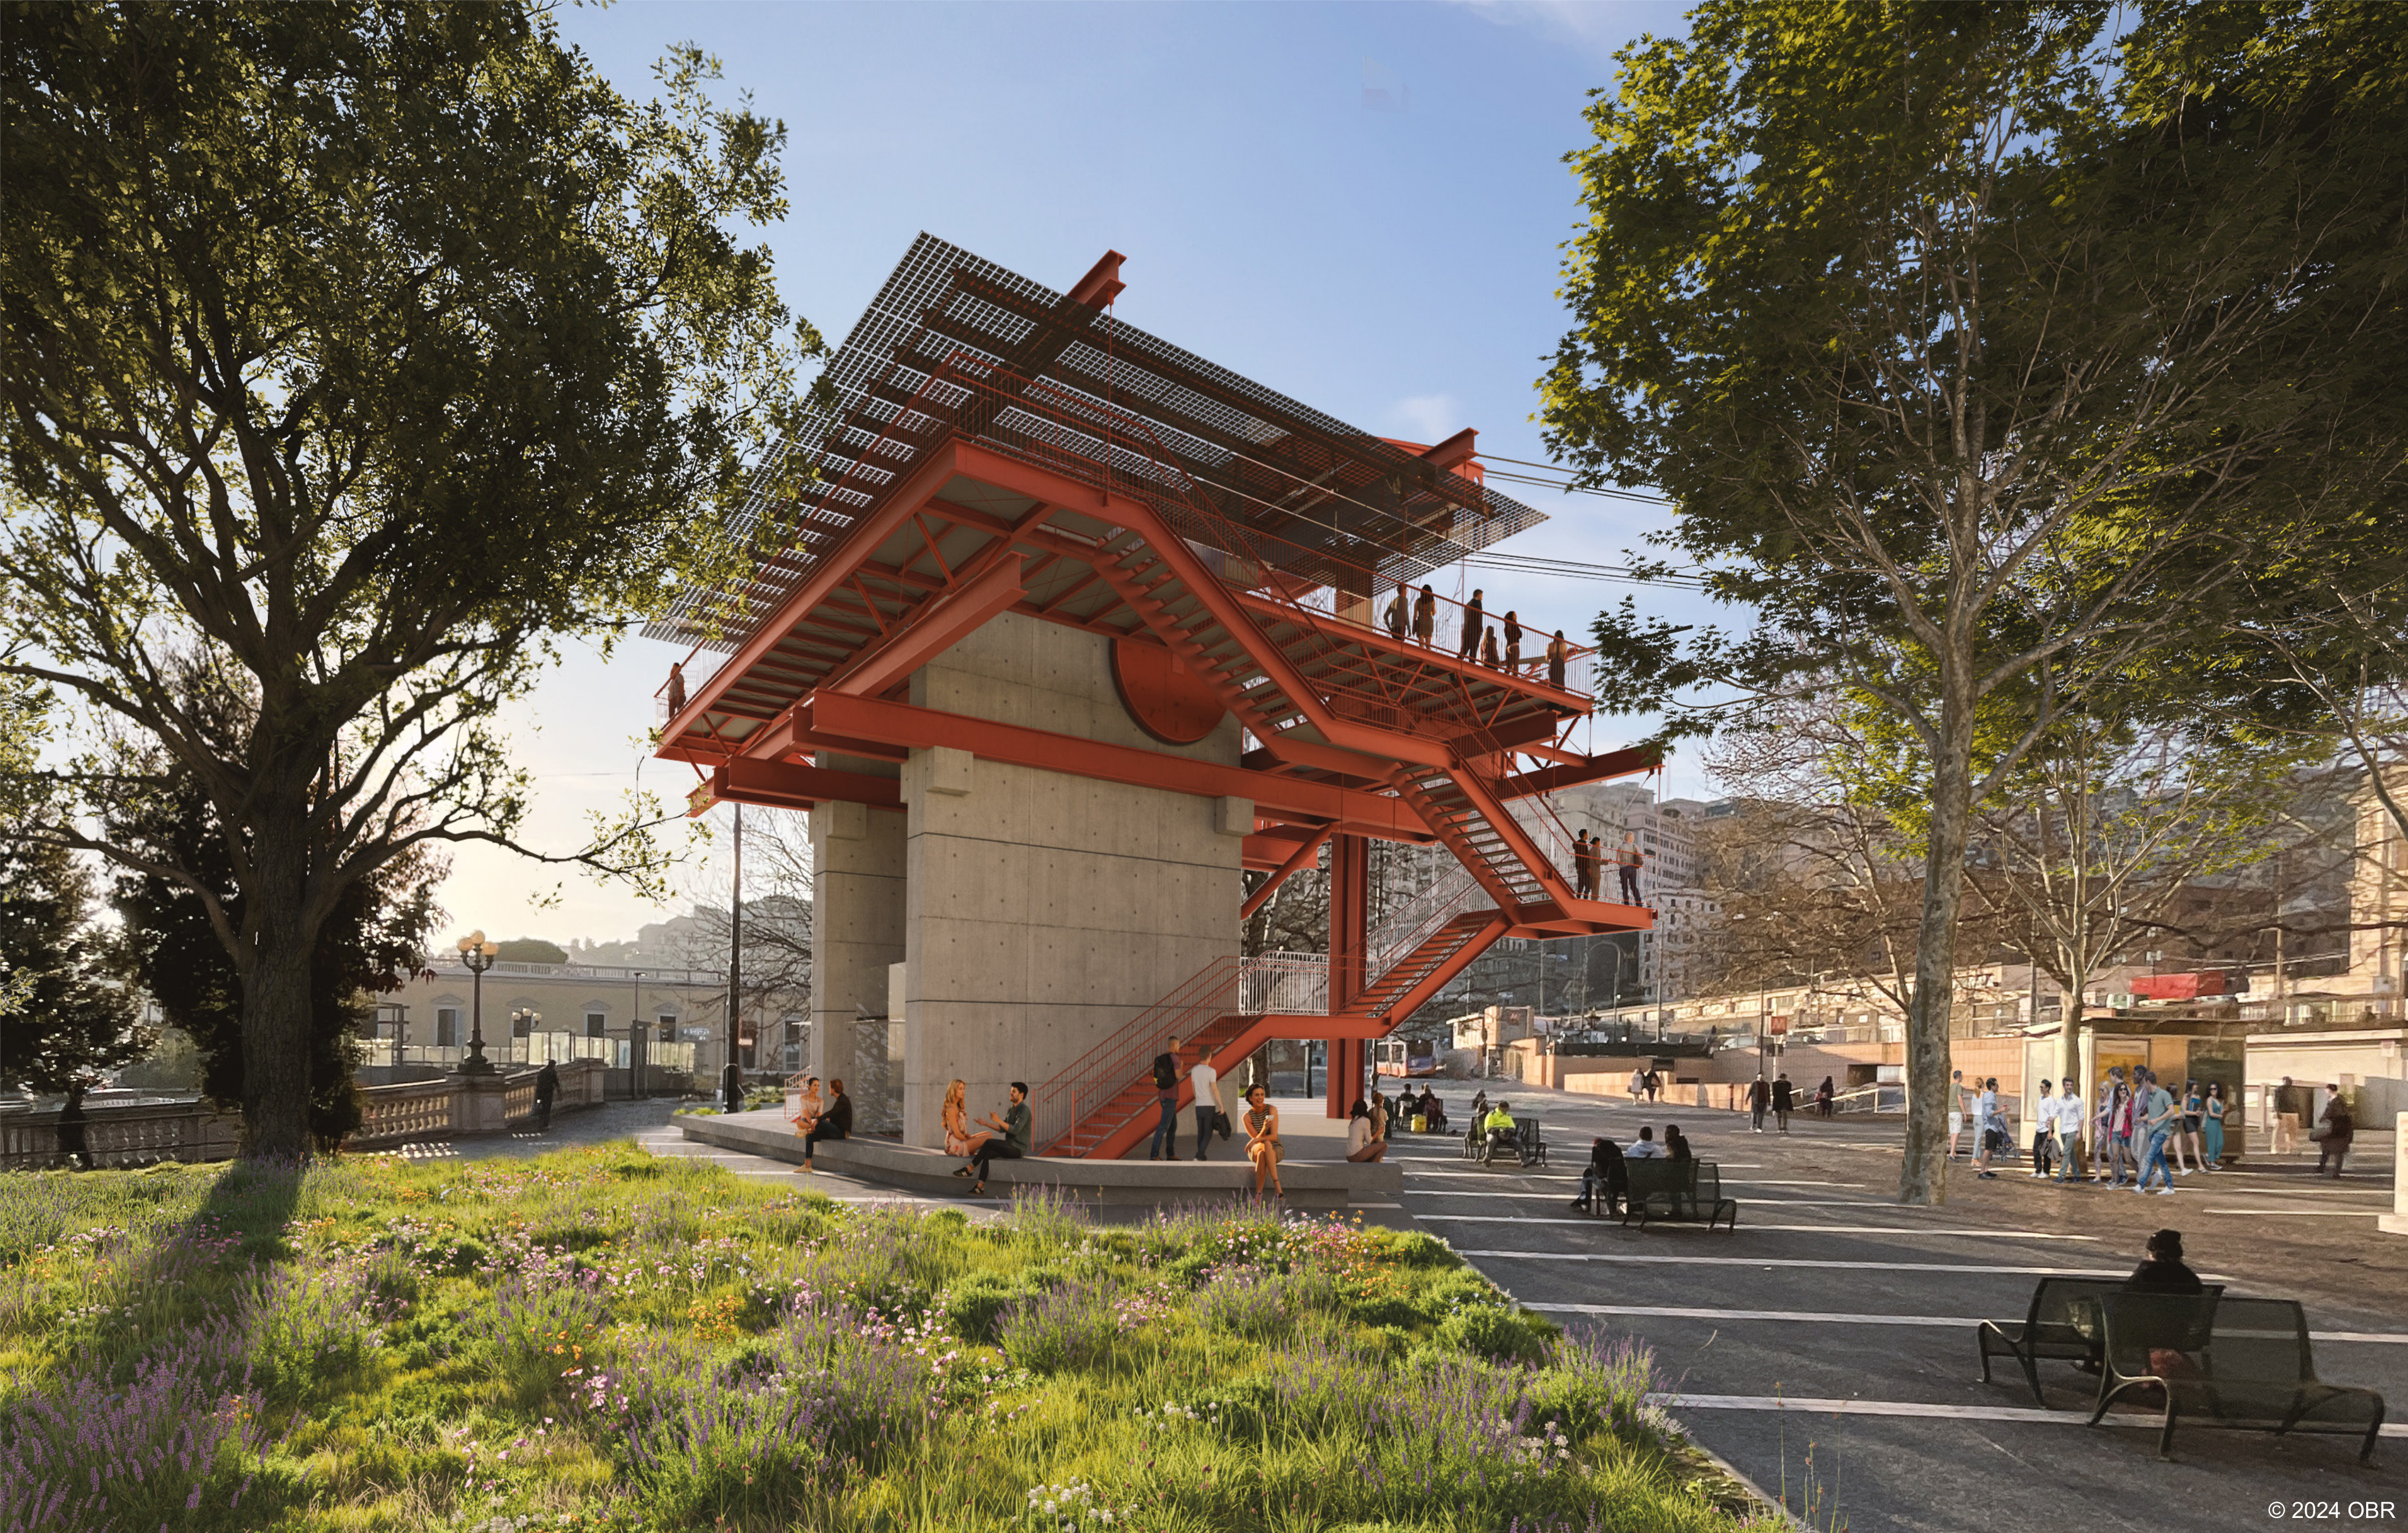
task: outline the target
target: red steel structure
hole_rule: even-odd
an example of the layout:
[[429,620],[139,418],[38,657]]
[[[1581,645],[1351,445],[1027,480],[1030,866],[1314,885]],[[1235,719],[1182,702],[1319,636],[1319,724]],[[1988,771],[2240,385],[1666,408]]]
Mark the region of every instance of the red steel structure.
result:
[[[887,762],[939,745],[1054,772],[1252,803],[1242,865],[1269,875],[1233,916],[1250,916],[1286,877],[1328,858],[1332,929],[1326,968],[1231,959],[1213,964],[1035,1092],[1042,1153],[1116,1157],[1143,1139],[1154,1108],[1145,1066],[1173,1035],[1230,1060],[1278,1038],[1327,1039],[1331,1112],[1359,1076],[1368,1043],[1413,1013],[1498,939],[1648,929],[1647,910],[1577,896],[1567,837],[1545,806],[1549,791],[1653,768],[1650,752],[1582,755],[1568,741],[1590,709],[1584,648],[1551,668],[1544,638],[1510,666],[1465,652],[1490,620],[1430,592],[1437,619],[1426,642],[1412,621],[1424,575],[1542,519],[1483,484],[1469,432],[1423,450],[1365,435],[1111,318],[1123,257],[1111,253],[1064,295],[922,235],[829,368],[837,404],[771,467],[811,471],[794,490],[756,494],[734,530],[765,552],[746,585],[691,595],[647,633],[699,643],[666,687],[659,753],[702,772],[696,805],[719,799],[804,809],[837,800],[900,811],[896,781],[810,765],[822,752]],[[941,652],[1007,610],[1109,637],[1121,698],[1146,732],[1168,742],[1197,738],[1226,713],[1241,723],[1247,746],[1235,767],[913,706],[908,679]],[[1455,870],[1375,930],[1368,920],[1369,839],[1444,845]]]

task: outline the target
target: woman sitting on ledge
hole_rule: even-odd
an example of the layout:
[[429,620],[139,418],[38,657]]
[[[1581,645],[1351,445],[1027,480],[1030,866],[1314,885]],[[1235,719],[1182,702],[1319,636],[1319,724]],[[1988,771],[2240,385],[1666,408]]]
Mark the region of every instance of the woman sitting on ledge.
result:
[[812,1161],[817,1145],[824,1140],[849,1139],[853,1113],[841,1079],[831,1078],[829,1084],[833,1095],[827,1110],[805,1137],[805,1158],[800,1168],[805,1174],[813,1170]]
[[975,1155],[989,1135],[971,1133],[966,1107],[966,1082],[955,1078],[949,1085],[940,1112],[945,1152],[948,1155],[967,1159]]
[[808,1137],[816,1126],[824,1111],[819,1078],[814,1075],[806,1075],[795,1119],[795,1131],[797,1137]]
[[1255,1084],[1247,1093],[1249,1108],[1242,1120],[1248,1138],[1247,1153],[1256,1171],[1255,1193],[1260,1198],[1267,1178],[1276,1196],[1284,1197],[1277,1168],[1283,1153],[1279,1135],[1279,1110],[1268,1103],[1266,1086]]
[[1347,1160],[1352,1163],[1380,1162],[1388,1147],[1387,1139],[1379,1131],[1363,1097],[1354,1100],[1350,1116]]

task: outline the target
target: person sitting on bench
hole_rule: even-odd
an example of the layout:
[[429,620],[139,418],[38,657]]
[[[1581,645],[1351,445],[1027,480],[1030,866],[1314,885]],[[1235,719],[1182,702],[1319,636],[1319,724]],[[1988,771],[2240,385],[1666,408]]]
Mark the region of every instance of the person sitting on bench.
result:
[[1025,1103],[1029,1089],[1024,1082],[1010,1082],[1009,1107],[1000,1121],[992,1112],[982,1123],[997,1132],[979,1146],[972,1159],[972,1166],[956,1170],[956,1176],[976,1174],[972,1196],[982,1196],[992,1160],[998,1158],[1025,1158],[1031,1141],[1031,1114]]
[[2201,1295],[2204,1290],[2200,1278],[2185,1263],[2182,1233],[2172,1229],[2160,1229],[2146,1239],[2145,1256],[2122,1286],[2126,1292],[2143,1292],[2192,1296]]
[[849,1138],[853,1113],[852,1106],[841,1080],[831,1078],[829,1085],[833,1095],[830,1104],[804,1139],[805,1158],[800,1169],[807,1173],[812,1170],[812,1160],[817,1143],[829,1139],[841,1139]]
[[1599,1136],[1593,1140],[1591,1162],[1583,1170],[1580,1196],[1570,1205],[1573,1211],[1618,1213],[1623,1195],[1627,1191],[1628,1182],[1622,1151],[1614,1141]]
[[1444,1133],[1448,1125],[1442,1104],[1432,1090],[1426,1085],[1416,1106],[1416,1110],[1424,1117],[1426,1132]]
[[1489,1110],[1484,1124],[1488,1144],[1492,1150],[1518,1147],[1517,1128],[1508,1102],[1500,1100]]
[[1639,1139],[1625,1153],[1626,1159],[1643,1159],[1665,1158],[1666,1153],[1664,1147],[1656,1141],[1653,1126],[1643,1125],[1639,1129]]
[[1664,1146],[1667,1158],[1675,1161],[1690,1160],[1694,1158],[1691,1145],[1676,1125],[1667,1124],[1664,1133]]

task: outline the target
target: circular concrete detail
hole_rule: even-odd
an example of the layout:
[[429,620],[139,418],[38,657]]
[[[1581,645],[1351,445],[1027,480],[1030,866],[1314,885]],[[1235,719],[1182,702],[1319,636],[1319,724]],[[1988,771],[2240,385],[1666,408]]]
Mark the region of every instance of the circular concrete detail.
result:
[[1184,745],[1201,741],[1218,725],[1226,711],[1209,683],[1187,668],[1180,658],[1159,644],[1123,638],[1113,642],[1111,668],[1115,688],[1128,715],[1147,735],[1167,744]]

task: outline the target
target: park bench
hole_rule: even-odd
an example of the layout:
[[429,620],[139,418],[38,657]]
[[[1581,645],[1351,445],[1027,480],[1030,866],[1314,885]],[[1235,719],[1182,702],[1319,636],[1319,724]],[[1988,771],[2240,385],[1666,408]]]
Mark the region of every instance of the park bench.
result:
[[2383,1396],[2371,1389],[2325,1383],[2316,1378],[2303,1308],[2293,1300],[2114,1292],[2095,1299],[2103,1342],[2100,1396],[2089,1425],[2097,1426],[2115,1400],[2129,1393],[2155,1390],[2165,1399],[2158,1453],[2168,1457],[2178,1420],[2233,1429],[2362,1435],[2359,1462],[2369,1462],[2385,1416]]
[[1647,1158],[1626,1161],[1629,1185],[1625,1196],[1623,1224],[1627,1225],[1636,1216],[1642,1230],[1649,1221],[1706,1222],[1710,1226],[1727,1218],[1735,1231],[1737,1202],[1720,1196],[1718,1167],[1709,1162]]
[[1516,1147],[1521,1165],[1546,1165],[1546,1147],[1543,1140],[1540,1120],[1535,1117],[1517,1116],[1515,1120],[1516,1131]]
[[[2025,1321],[1982,1321],[1976,1330],[1984,1383],[1990,1383],[1992,1359],[2011,1356],[2019,1363],[2039,1406],[2046,1407],[2036,1368],[2039,1361],[2049,1358],[2097,1366],[2103,1347],[2097,1319],[2097,1303],[2105,1295],[2122,1291],[2122,1278],[2043,1278],[2034,1289]],[[2221,1295],[2221,1285],[2209,1285],[2210,1295]]]

